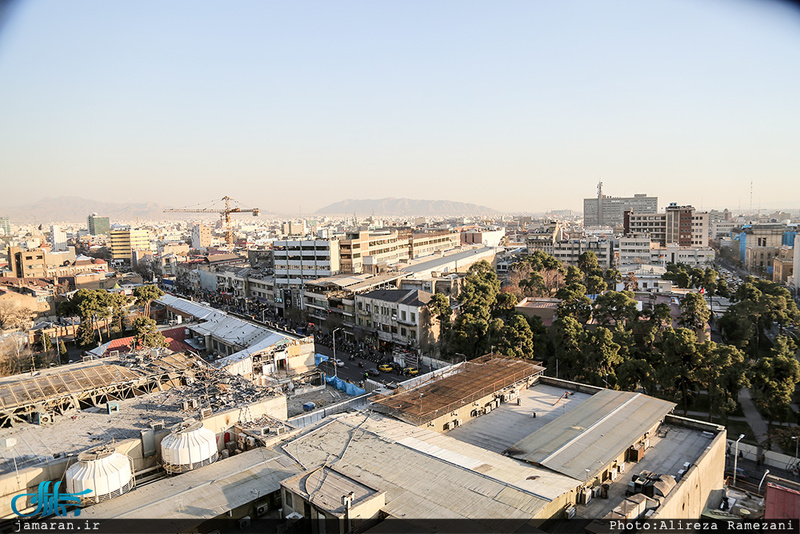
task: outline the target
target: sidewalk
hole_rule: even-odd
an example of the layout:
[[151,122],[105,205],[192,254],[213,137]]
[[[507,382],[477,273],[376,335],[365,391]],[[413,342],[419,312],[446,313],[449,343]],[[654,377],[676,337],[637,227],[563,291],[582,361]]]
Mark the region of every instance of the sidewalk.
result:
[[745,418],[753,431],[758,443],[765,443],[768,432],[768,424],[763,418],[753,402],[748,388],[742,388],[739,392],[738,400],[741,405]]

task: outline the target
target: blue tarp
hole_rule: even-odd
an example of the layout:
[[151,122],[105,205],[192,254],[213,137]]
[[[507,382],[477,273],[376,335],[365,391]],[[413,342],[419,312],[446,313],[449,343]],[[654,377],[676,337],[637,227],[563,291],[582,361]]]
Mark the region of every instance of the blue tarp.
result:
[[329,359],[329,357],[325,355],[316,352],[315,357],[315,365],[317,365],[318,366],[321,362],[330,360]]
[[363,394],[366,392],[365,389],[357,387],[357,386],[351,383],[346,382],[338,377],[330,376],[325,376],[326,382],[331,385],[351,396],[355,396]]

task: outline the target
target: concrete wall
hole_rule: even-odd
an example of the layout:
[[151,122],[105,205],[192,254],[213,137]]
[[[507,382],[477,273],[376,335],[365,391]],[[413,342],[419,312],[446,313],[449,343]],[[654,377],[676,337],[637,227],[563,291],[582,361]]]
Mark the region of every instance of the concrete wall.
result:
[[565,380],[552,377],[540,376],[539,379],[542,384],[550,385],[556,387],[563,388],[592,395],[604,389],[604,388]]
[[[760,452],[763,463],[768,466],[782,469],[786,469],[794,463],[795,457],[773,451],[767,451],[756,446],[739,442],[738,449],[742,454],[745,459],[756,461]],[[735,440],[728,440],[727,442],[731,450],[731,454],[735,454]]]
[[685,426],[699,430],[712,432],[716,434],[709,446],[700,456],[653,514],[652,519],[667,518],[675,519],[684,518],[699,518],[704,508],[708,506],[715,508],[719,506],[722,492],[716,491],[723,488],[726,445],[726,433],[723,427],[716,425],[688,419],[676,416],[667,416],[666,423]]

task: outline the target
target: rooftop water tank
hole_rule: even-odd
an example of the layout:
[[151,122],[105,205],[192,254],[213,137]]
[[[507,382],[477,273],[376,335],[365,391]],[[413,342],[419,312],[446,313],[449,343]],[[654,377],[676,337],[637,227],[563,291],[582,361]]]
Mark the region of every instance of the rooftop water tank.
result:
[[217,441],[214,432],[204,427],[202,423],[193,419],[189,419],[174,426],[170,435],[165,437],[161,443],[161,455],[165,470],[169,473],[174,474],[185,472],[213,463],[218,458]]
[[82,504],[98,503],[118,496],[131,490],[134,484],[130,458],[126,455],[117,452],[111,447],[104,446],[81,453],[78,457],[78,462],[70,466],[66,472],[67,493],[79,493],[90,488],[91,492],[81,497]]

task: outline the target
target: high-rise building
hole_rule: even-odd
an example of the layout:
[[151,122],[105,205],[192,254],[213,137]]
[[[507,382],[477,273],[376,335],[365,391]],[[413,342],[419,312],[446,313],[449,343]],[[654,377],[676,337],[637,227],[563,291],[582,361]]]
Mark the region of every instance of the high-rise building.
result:
[[94,213],[87,218],[87,226],[90,235],[109,235],[110,229],[110,222],[108,217],[101,217],[96,213]]
[[624,213],[624,235],[647,235],[651,240],[656,241],[661,245],[676,244],[680,246],[691,246],[707,247],[709,236],[709,214],[705,212],[697,212],[693,206],[682,206],[672,203],[663,213],[641,213],[634,211]]
[[52,225],[50,228],[50,243],[52,247],[52,252],[61,252],[67,250],[67,233],[61,230],[59,225]]
[[114,230],[110,231],[111,253],[113,260],[131,260],[133,250],[137,250],[141,251],[150,249],[150,239],[149,232],[145,230],[135,229],[125,229],[121,230]]
[[584,226],[623,226],[623,215],[625,211],[633,211],[639,213],[657,213],[658,197],[650,197],[645,194],[636,194],[632,197],[612,197],[602,194],[602,181],[598,186],[598,197],[584,199]]
[[192,235],[191,244],[193,249],[206,248],[211,247],[212,241],[212,236],[210,227],[202,224],[196,224],[192,229]]
[[1,229],[3,231],[3,235],[7,236],[11,235],[10,221],[9,217],[0,217],[0,231]]

